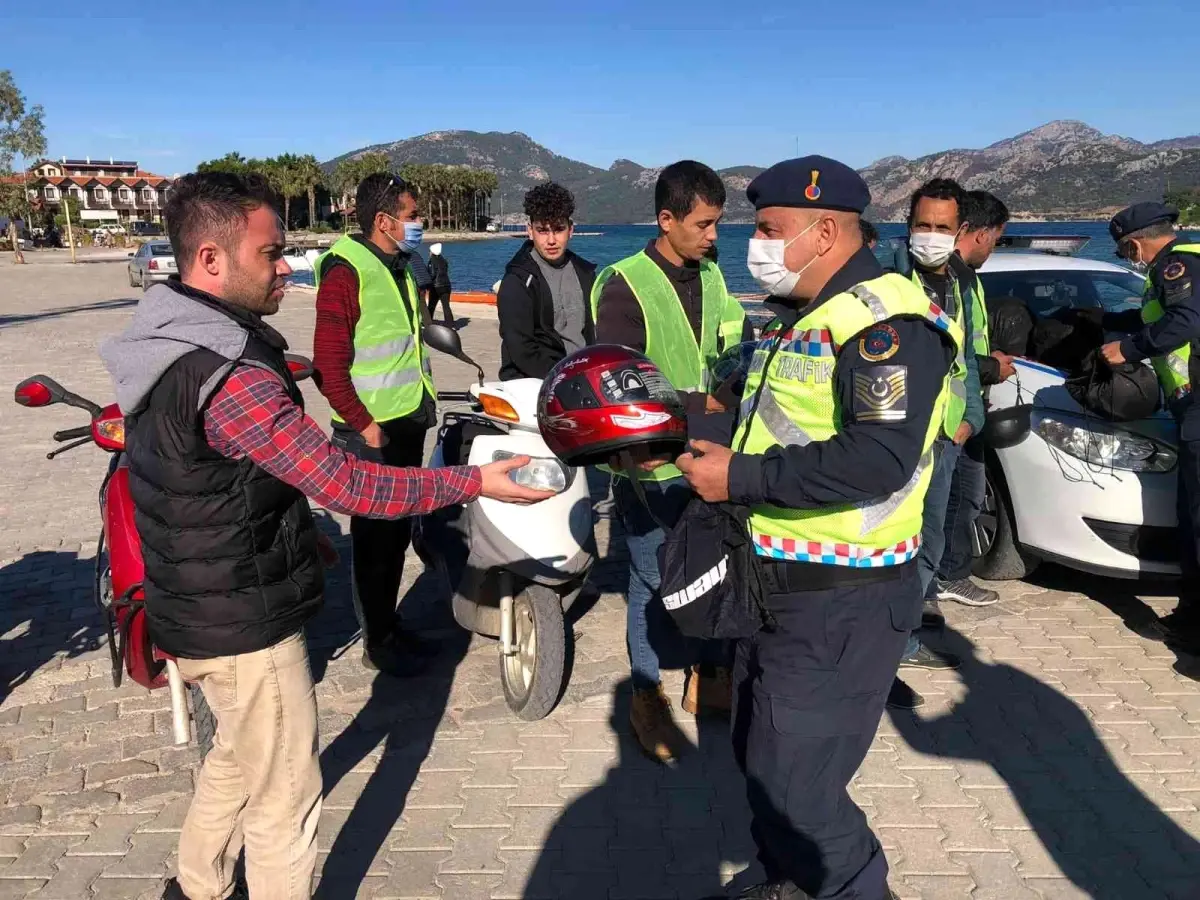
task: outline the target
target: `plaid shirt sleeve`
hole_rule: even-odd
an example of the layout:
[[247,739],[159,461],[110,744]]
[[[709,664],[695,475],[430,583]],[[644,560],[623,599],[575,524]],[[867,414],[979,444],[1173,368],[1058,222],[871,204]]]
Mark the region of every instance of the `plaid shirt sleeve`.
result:
[[482,479],[478,467],[449,467],[434,469],[392,467],[358,459],[333,445],[317,424],[288,395],[282,381],[274,374],[253,366],[238,366],[213,396],[204,415],[206,439],[213,450],[230,459],[248,458],[267,472],[299,490],[325,508],[343,514],[381,518],[397,518],[428,513],[442,507],[467,503],[481,495]]

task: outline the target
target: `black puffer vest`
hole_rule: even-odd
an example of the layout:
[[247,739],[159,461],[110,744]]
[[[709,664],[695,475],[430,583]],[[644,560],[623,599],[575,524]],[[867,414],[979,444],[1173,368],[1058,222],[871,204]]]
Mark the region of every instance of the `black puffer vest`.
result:
[[[152,389],[145,409],[127,420],[127,454],[136,522],[144,553],[146,607],[152,640],[164,651],[183,658],[200,659],[254,652],[268,647],[297,631],[321,606],[324,577],[317,550],[317,531],[305,496],[248,460],[230,460],[214,451],[206,442],[202,411],[212,384],[231,361],[206,349],[195,349],[176,361]],[[285,363],[283,337],[255,316],[210,302],[251,334],[240,361],[271,369],[283,379],[293,400],[302,405],[304,400]]]

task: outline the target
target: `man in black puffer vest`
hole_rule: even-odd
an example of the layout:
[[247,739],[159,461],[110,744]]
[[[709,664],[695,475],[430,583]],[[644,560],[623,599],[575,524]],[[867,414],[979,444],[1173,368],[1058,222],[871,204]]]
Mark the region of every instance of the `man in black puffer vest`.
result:
[[101,347],[126,418],[127,464],[145,565],[144,591],[151,637],[159,648],[175,656],[184,679],[199,684],[217,720],[217,737],[202,769],[180,840],[178,877],[169,883],[163,898],[199,900],[231,895],[233,871],[244,838],[248,886],[255,900],[297,900],[310,897],[323,783],[317,756],[317,710],[302,627],[321,605],[323,585],[316,530],[306,497],[342,514],[398,519],[485,496],[528,503],[548,495],[515,486],[506,472],[529,461],[525,457],[487,466],[429,470],[390,467],[357,459],[334,447],[303,409],[303,398],[287,366],[284,337],[262,320],[278,310],[290,269],[282,257],[284,234],[263,180],[216,173],[179,178],[164,211],[181,278],[146,291],[127,330]]

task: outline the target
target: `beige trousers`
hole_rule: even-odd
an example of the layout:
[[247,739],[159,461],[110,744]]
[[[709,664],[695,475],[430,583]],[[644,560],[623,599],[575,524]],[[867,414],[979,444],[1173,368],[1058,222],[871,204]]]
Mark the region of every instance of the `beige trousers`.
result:
[[299,632],[263,651],[205,660],[177,660],[183,679],[198,683],[217,720],[214,744],[202,767],[194,797],[182,830],[178,856],[179,884],[190,900],[222,900],[233,891],[234,865],[244,842],[248,888],[254,900],[309,900],[317,854],[316,835],[322,799],[322,780],[318,758],[316,701],[304,634]]

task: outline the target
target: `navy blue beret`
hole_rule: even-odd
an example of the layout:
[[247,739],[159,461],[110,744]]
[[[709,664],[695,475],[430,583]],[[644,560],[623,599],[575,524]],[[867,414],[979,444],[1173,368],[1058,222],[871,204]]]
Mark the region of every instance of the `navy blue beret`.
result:
[[768,207],[786,207],[824,209],[847,211],[861,214],[871,203],[869,187],[856,171],[842,163],[824,156],[814,155],[777,163],[754,178],[747,188],[747,197],[756,210]]
[[1160,222],[1174,222],[1180,217],[1177,210],[1163,203],[1155,201],[1147,201],[1134,204],[1117,213],[1109,222],[1109,230],[1113,239],[1118,242],[1127,235]]

